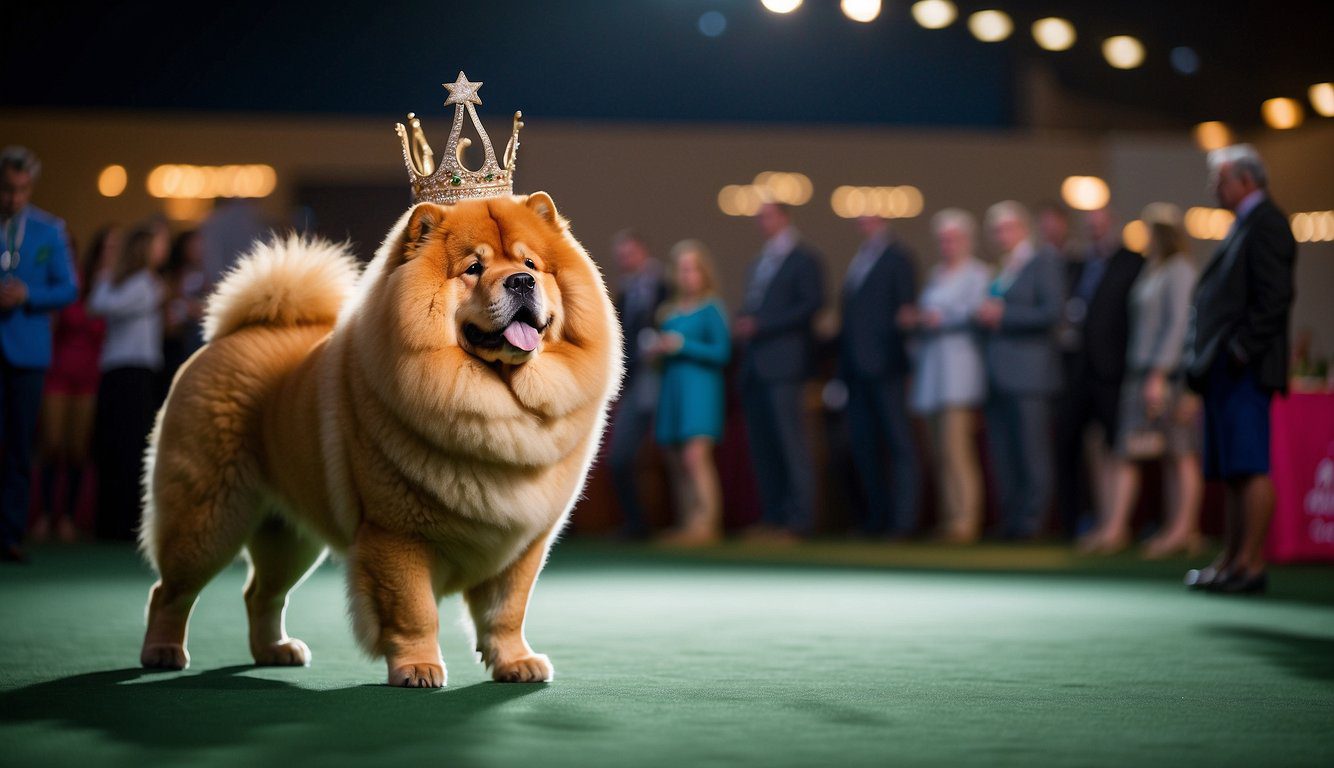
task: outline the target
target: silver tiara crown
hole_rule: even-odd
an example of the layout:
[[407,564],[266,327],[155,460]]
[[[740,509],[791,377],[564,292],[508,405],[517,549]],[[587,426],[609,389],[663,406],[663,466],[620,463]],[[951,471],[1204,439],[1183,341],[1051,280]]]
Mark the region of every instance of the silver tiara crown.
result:
[[[396,124],[415,200],[447,204],[468,200],[511,195],[519,132],[523,126],[521,112],[516,112],[513,119],[513,132],[504,152],[503,165],[498,162],[488,135],[481,124],[474,106],[482,103],[477,93],[483,83],[469,81],[461,70],[455,82],[442,84],[451,94],[444,104],[455,106],[453,126],[439,167],[421,129],[420,120],[412,113],[407,114],[407,125]],[[472,145],[472,140],[461,136],[465,109],[485,149],[485,161],[480,169],[471,170],[462,163],[462,152]]]

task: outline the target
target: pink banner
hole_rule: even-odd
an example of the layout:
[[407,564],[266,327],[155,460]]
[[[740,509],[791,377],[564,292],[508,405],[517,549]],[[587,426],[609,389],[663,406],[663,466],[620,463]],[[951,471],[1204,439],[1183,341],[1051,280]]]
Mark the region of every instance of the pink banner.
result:
[[1277,505],[1268,540],[1268,557],[1275,562],[1310,561],[1334,561],[1334,393],[1294,393],[1285,398],[1275,397],[1271,412],[1271,474],[1275,485]]

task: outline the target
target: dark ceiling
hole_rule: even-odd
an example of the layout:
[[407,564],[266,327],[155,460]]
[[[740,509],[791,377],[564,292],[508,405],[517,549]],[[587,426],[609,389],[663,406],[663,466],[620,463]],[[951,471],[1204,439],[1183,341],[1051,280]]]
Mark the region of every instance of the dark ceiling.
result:
[[[443,83],[462,69],[485,84],[483,112],[502,113],[519,107],[534,115],[579,119],[855,123],[1005,127],[1016,123],[1015,90],[1030,63],[1046,65],[1067,91],[1184,124],[1208,118],[1254,125],[1261,100],[1278,95],[1302,96],[1311,83],[1334,79],[1334,2],[1185,2],[1133,0],[1099,3],[1005,0],[987,4],[959,2],[961,19],[943,31],[924,30],[911,19],[908,0],[887,0],[881,18],[866,26],[845,19],[834,0],[810,0],[788,17],[770,14],[755,0],[480,0],[471,2],[285,3],[101,3],[93,6],[31,1],[5,10],[7,31],[0,47],[0,91],[5,105],[394,115],[442,108]],[[1033,19],[1061,14],[1075,23],[1080,38],[1072,50],[1057,54],[1040,51],[1026,32]],[[981,44],[966,31],[961,18],[983,7],[1001,8],[1015,17],[1016,34],[1003,43]],[[1149,50],[1143,68],[1115,71],[1102,60],[1097,41],[1110,34],[1136,34]],[[1197,75],[1181,76],[1169,66],[1168,50],[1185,44],[1201,59]],[[723,14],[727,28],[718,38],[702,35],[698,19],[709,10]]]

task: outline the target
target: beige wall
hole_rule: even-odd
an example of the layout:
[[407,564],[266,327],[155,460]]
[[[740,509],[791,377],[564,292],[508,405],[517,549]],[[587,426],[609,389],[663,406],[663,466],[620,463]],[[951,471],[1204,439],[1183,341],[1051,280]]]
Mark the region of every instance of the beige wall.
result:
[[[613,231],[632,224],[646,234],[660,254],[681,237],[700,237],[714,248],[728,300],[736,304],[746,264],[759,245],[751,220],[724,216],[716,206],[717,191],[727,183],[746,183],[763,170],[802,171],[814,181],[815,196],[795,214],[801,230],[826,253],[831,297],[857,242],[851,224],[832,214],[827,199],[835,185],[913,184],[925,193],[926,215],[897,223],[900,234],[926,259],[931,248],[926,218],[941,207],[957,205],[980,214],[989,203],[1009,197],[1030,203],[1056,198],[1061,179],[1070,174],[1097,174],[1109,180],[1117,207],[1132,214],[1148,202],[1167,199],[1185,206],[1205,204],[1203,155],[1176,133],[1109,134],[976,132],[857,128],[588,124],[548,121],[528,115],[517,175],[518,191],[549,190],[583,242],[609,270],[608,241]],[[168,162],[207,164],[265,162],[278,169],[279,188],[263,205],[273,220],[286,222],[291,193],[298,181],[406,184],[392,115],[383,119],[14,112],[0,113],[0,142],[27,144],[41,155],[45,168],[35,201],[67,219],[75,234],[84,239],[104,221],[132,221],[157,211],[160,204],[144,191],[145,174],[155,165]],[[1334,126],[1313,124],[1298,131],[1254,137],[1272,166],[1274,196],[1289,211],[1334,209]],[[1301,246],[1296,324],[1316,328],[1319,348],[1334,354],[1334,243]],[[99,170],[112,162],[128,167],[131,187],[118,199],[101,198],[94,185]],[[428,139],[443,146],[450,119],[443,111],[424,115]],[[496,143],[503,146],[509,124],[502,118],[487,121]],[[1205,258],[1212,244],[1196,243],[1197,258]]]

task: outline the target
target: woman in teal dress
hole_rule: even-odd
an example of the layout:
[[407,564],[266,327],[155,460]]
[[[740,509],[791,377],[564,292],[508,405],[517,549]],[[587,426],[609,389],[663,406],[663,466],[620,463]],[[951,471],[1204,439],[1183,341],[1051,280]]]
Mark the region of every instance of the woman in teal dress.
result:
[[660,332],[647,351],[661,359],[662,373],[660,395],[654,435],[666,454],[680,525],[669,537],[670,542],[686,546],[711,543],[721,538],[721,490],[712,447],[721,438],[724,416],[724,369],[731,356],[730,334],[723,305],[717,296],[713,267],[706,247],[698,241],[688,240],[677,244],[672,251],[674,294],[661,310]]

